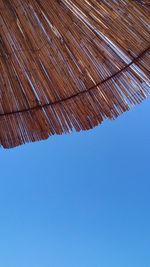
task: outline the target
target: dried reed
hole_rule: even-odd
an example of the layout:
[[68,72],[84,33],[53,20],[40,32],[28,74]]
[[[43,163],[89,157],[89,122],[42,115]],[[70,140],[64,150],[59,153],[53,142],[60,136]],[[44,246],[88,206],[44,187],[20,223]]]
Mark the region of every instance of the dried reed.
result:
[[144,99],[149,95],[150,79],[150,59],[149,55],[150,47],[150,1],[113,0],[20,0],[0,0],[0,83],[0,144],[7,149],[28,142],[47,139],[49,135],[66,133],[75,129],[77,131],[90,129],[101,123],[106,118],[113,119]]

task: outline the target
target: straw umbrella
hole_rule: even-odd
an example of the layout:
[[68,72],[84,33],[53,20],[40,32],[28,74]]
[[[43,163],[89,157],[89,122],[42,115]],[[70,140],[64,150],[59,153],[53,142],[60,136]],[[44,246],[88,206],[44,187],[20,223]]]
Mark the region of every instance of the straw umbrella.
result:
[[0,22],[0,62],[0,145],[6,148],[14,147],[23,143],[46,139],[51,135],[66,133],[74,130],[78,131],[91,129],[99,124],[105,119],[113,119],[148,97],[150,84],[149,60],[150,42],[150,27],[149,23],[150,11],[150,1],[114,0],[35,0],[0,0],[0,11],[1,15]]

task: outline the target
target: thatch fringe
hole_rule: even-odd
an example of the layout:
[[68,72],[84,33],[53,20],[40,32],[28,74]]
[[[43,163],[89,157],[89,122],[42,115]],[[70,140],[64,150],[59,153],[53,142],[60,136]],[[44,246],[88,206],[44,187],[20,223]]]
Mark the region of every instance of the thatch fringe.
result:
[[54,1],[51,5],[50,0],[10,0],[0,0],[1,12],[1,44],[0,53],[1,64],[0,91],[0,144],[7,149],[21,144],[48,138],[50,135],[90,129],[101,123],[105,119],[113,119],[148,97],[150,85],[149,66],[150,49],[149,17],[148,1],[101,1],[91,0],[87,1],[71,0]]

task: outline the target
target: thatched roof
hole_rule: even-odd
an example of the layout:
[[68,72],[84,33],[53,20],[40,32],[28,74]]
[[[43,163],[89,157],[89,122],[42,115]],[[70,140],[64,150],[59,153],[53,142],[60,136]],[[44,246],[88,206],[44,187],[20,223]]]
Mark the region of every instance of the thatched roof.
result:
[[49,135],[66,133],[75,129],[77,131],[90,129],[99,124],[106,118],[112,119],[131,108],[135,104],[139,103],[149,95],[150,79],[149,59],[150,43],[150,27],[149,23],[150,7],[150,1],[114,0],[35,0],[0,0],[1,26],[1,34],[0,58],[1,62],[0,83],[0,143],[3,147],[10,148],[28,142],[47,139]]

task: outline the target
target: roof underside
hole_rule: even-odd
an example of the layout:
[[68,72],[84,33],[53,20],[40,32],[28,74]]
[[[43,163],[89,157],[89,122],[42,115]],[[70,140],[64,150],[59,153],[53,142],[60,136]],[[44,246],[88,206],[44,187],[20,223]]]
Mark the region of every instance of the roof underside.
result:
[[99,124],[106,118],[113,119],[144,99],[149,95],[150,81],[150,31],[149,18],[150,12],[149,1],[121,1],[73,0],[61,0],[57,1],[45,0],[0,0],[0,73],[0,143],[3,147],[8,148],[29,142],[45,139],[54,134],[60,134],[72,131],[88,130]]

